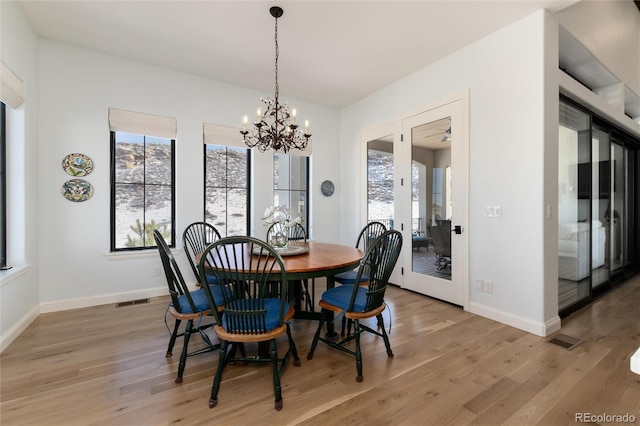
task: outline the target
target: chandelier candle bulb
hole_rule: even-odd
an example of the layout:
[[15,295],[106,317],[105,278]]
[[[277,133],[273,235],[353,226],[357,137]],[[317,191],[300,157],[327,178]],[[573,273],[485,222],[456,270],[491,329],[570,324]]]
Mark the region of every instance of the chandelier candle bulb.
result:
[[292,115],[291,113],[292,119],[292,124],[296,125],[296,109],[292,109]]
[[248,118],[249,117],[245,116],[243,118],[243,131],[246,131],[247,129]]

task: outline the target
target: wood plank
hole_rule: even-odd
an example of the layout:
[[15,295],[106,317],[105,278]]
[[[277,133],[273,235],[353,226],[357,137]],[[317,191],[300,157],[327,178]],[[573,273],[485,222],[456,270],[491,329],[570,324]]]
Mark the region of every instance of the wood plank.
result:
[[[173,357],[165,358],[168,334],[164,319],[168,298],[153,298],[150,303],[119,308],[110,305],[42,315],[0,355],[0,420],[2,424],[95,425],[219,424],[224,425],[316,425],[371,424],[482,425],[519,424],[562,425],[572,423],[576,412],[632,414],[640,420],[640,377],[629,370],[629,361],[640,340],[640,327],[637,310],[640,305],[640,279],[631,280],[563,321],[562,333],[584,340],[575,350],[567,351],[542,338],[469,313],[444,303],[392,286],[387,293],[389,309],[384,315],[395,357],[389,360],[382,340],[365,332],[362,338],[364,381],[357,384],[354,358],[320,343],[312,360],[305,360],[317,322],[296,319],[291,326],[303,366],[288,365],[282,377],[284,408],[279,413],[274,410],[270,365],[231,365],[225,371],[217,407],[208,409],[208,400],[218,359],[217,351],[188,358],[183,384],[174,383],[181,344],[178,340]],[[198,336],[193,336],[192,349],[204,345]],[[286,349],[286,337],[277,339],[281,350]],[[318,282],[316,293],[324,287]]]

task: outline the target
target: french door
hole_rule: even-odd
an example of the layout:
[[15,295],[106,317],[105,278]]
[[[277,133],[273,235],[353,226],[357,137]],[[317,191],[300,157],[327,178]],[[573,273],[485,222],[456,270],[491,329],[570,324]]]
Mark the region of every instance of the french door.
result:
[[404,119],[402,125],[402,173],[399,204],[400,208],[399,215],[403,230],[404,287],[423,294],[461,306],[465,305],[466,293],[467,249],[468,183],[465,178],[468,170],[464,160],[466,143],[463,128],[463,100],[457,100]]
[[468,296],[467,226],[468,222],[468,134],[465,130],[465,98],[457,98],[444,104],[364,133],[363,138],[366,151],[366,222],[380,221],[389,228],[401,231],[403,235],[403,246],[401,255],[390,281],[407,289],[458,305],[466,307]]

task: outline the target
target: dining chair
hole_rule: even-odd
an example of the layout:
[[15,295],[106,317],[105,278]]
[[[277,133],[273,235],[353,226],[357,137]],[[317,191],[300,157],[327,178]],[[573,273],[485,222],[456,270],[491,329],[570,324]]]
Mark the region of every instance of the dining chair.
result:
[[[300,366],[300,361],[292,335],[289,322],[293,317],[295,310],[287,301],[287,281],[284,263],[278,252],[265,242],[253,237],[238,236],[223,238],[208,246],[200,258],[199,267],[200,274],[210,273],[215,275],[222,289],[223,305],[218,301],[211,292],[205,290],[210,303],[214,307],[212,311],[217,323],[214,328],[221,345],[218,364],[213,383],[209,404],[210,408],[217,406],[222,374],[225,368],[230,362],[271,362],[273,370],[273,384],[275,399],[275,409],[280,410],[283,406],[280,377],[290,357],[293,356],[295,366]],[[258,343],[258,349],[268,346],[268,356],[259,351],[258,356],[247,356],[243,353],[237,358],[233,350],[227,351],[230,344]],[[288,338],[289,348],[282,357],[278,356],[276,339],[285,333]]]
[[[301,224],[297,223],[290,227],[282,226],[284,225],[277,222],[270,225],[267,231],[266,240],[269,244],[277,232],[287,233],[288,241],[299,242],[307,242],[307,234],[305,229]],[[299,287],[301,289],[300,296],[305,302],[305,309],[309,312],[315,312],[315,278],[312,278],[310,284],[308,279],[302,280]]]
[[[204,330],[211,328],[214,324],[210,322],[203,324],[203,320],[211,313],[211,306],[203,287],[195,291],[190,291],[184,280],[183,276],[171,251],[162,235],[158,230],[154,230],[153,234],[161,259],[168,286],[169,294],[171,299],[168,306],[168,311],[175,319],[174,327],[170,337],[166,357],[171,357],[173,348],[178,337],[183,337],[183,345],[178,368],[176,383],[182,383],[187,357],[219,349],[219,344],[213,344]],[[190,337],[194,333],[199,333],[207,347],[188,353],[188,347]],[[181,334],[179,329],[182,321],[187,321],[184,330]],[[220,291],[212,291],[211,294],[217,294],[218,300],[222,302]]]
[[434,263],[436,266],[436,271],[439,272],[445,271],[451,265],[451,227],[444,225],[430,227],[429,231],[434,244],[434,251],[436,254],[436,259]]
[[[367,271],[369,275],[368,286],[352,284],[335,287],[325,291],[319,303],[324,313],[315,333],[307,359],[312,360],[318,341],[322,341],[332,347],[355,356],[357,373],[356,381],[362,382],[362,355],[360,341],[361,333],[367,331],[383,338],[388,357],[393,358],[393,354],[385,327],[382,313],[386,308],[384,297],[389,278],[396,264],[402,245],[402,236],[399,231],[391,230],[384,233],[370,244],[357,272],[356,284]],[[354,334],[347,336],[338,342],[319,337],[329,311],[342,315],[354,322]],[[377,319],[378,331],[360,322],[373,316]],[[355,339],[355,351],[345,344]]]
[[283,233],[287,235],[289,241],[307,241],[307,234],[304,228],[301,224],[297,223],[290,227],[285,225],[278,222],[275,222],[269,226],[267,232],[266,241],[270,243],[272,239],[277,232]]
[[[202,285],[202,281],[199,273],[196,259],[199,254],[203,252],[208,245],[221,238],[220,234],[214,226],[205,222],[195,222],[186,227],[182,235],[184,249],[193,272],[198,283],[198,285]],[[206,276],[206,281],[210,284],[215,284],[215,276]]]
[[[360,249],[364,252],[366,252],[370,244],[374,241],[387,230],[386,226],[381,222],[377,221],[372,221],[363,227],[358,236],[355,247]],[[334,277],[335,282],[343,285],[348,284],[354,284],[358,282],[363,285],[369,281],[369,275],[368,270],[365,270],[357,281],[358,269],[352,270],[337,274]],[[345,336],[345,326],[347,319],[343,317],[341,335]],[[347,336],[350,332],[351,328],[351,322],[349,322],[347,330]]]

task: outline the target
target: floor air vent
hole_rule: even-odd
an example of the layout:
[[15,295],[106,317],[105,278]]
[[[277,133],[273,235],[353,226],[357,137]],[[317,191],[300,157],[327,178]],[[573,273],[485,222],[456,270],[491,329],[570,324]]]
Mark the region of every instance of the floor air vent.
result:
[[585,341],[573,337],[562,334],[560,334],[548,341],[551,343],[561,347],[570,351]]
[[148,303],[151,301],[147,298],[148,299],[140,299],[129,301],[124,302],[120,302],[116,304],[116,308],[124,307],[126,306],[130,306]]

